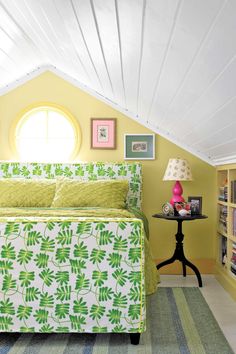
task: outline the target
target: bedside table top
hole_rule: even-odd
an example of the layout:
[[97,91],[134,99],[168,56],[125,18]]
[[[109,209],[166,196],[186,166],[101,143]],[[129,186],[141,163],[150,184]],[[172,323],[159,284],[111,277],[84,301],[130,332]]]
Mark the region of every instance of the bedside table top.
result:
[[157,213],[157,214],[152,215],[152,217],[157,218],[169,220],[174,220],[178,221],[179,220],[188,221],[200,219],[204,219],[209,218],[205,215],[201,215],[203,214],[197,215],[192,215],[180,216],[171,215],[169,216],[161,213]]

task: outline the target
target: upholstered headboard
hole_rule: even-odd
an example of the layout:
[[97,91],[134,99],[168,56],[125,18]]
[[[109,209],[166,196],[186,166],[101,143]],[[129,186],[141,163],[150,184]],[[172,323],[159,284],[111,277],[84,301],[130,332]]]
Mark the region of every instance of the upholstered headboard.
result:
[[79,163],[29,163],[7,162],[2,161],[0,164],[0,178],[48,178],[52,179],[60,176],[64,176],[75,179],[87,180],[108,179],[125,179],[129,180],[129,189],[127,199],[127,207],[136,207],[141,209],[142,183],[142,167],[140,163],[105,163],[101,162]]

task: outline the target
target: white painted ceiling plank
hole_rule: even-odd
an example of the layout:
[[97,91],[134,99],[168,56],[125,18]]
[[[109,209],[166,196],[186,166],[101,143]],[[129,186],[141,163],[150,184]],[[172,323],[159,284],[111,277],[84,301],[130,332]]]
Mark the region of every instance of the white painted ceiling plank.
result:
[[236,163],[236,155],[231,155],[233,154],[229,155],[228,155],[221,158],[216,158],[213,160],[212,160],[215,166],[219,165],[230,164]]
[[[48,24],[53,32],[56,43],[57,49],[58,47],[63,58],[63,63],[72,70],[73,70],[83,83],[88,85],[90,81],[85,65],[81,61],[79,54],[75,49],[65,28],[63,20],[61,18],[60,14],[55,6],[55,2],[51,0],[50,1],[46,0],[41,0],[41,7],[43,11],[44,15],[47,20]],[[46,8],[47,12],[43,9]]]
[[[143,119],[147,117],[154,93],[155,87],[165,53],[165,51],[173,22],[178,1],[172,1],[170,7],[170,2],[165,0],[159,1],[152,0],[147,2],[144,29],[143,57],[142,59],[139,96],[138,115]],[[158,118],[155,114],[155,120]]]
[[[64,24],[65,30],[68,34],[70,38],[70,41],[76,52],[87,76],[89,81],[87,85],[89,84],[93,89],[99,92],[102,92],[102,84],[91,57],[84,38],[82,30],[78,21],[77,15],[72,1],[54,0],[54,4],[60,16],[61,20]],[[72,74],[78,79],[77,73]]]
[[[223,127],[228,126],[234,122],[236,118],[235,116],[236,108],[236,97],[233,97],[226,105],[222,105],[218,111],[218,112],[213,115],[206,118],[204,124],[200,124],[196,121],[194,128],[191,132],[186,135],[183,135],[183,139],[192,142],[193,147],[200,144],[205,141],[220,130],[222,130]],[[190,125],[188,123],[188,130]]]
[[106,62],[107,70],[111,81],[111,85],[114,93],[114,101],[119,102],[121,106],[125,107],[125,101],[123,88],[121,67],[119,42],[117,26],[116,9],[114,1],[95,0],[93,3],[100,38],[104,56]]
[[[71,58],[64,53],[63,48],[63,43],[58,43],[56,34],[55,36],[55,31],[53,31],[49,21],[48,22],[47,17],[41,5],[42,1],[34,2],[28,0],[21,0],[24,2],[25,6],[24,10],[28,15],[30,19],[32,27],[37,28],[37,34],[40,38],[41,42],[45,43],[47,50],[50,54],[50,55],[56,63],[60,63],[62,59],[65,64],[73,66],[73,57]],[[62,29],[61,33],[64,30]]]
[[236,150],[236,138],[235,138],[231,141],[226,142],[222,143],[218,143],[220,144],[217,146],[212,147],[212,148],[205,151],[202,151],[203,153],[213,157],[216,159],[221,158],[226,158],[232,154],[232,152],[235,152]]
[[[181,121],[182,124],[176,127],[175,131],[177,134],[181,132],[181,125],[184,126],[185,133],[187,127],[185,123],[190,119],[193,121],[204,119],[204,117],[213,114],[221,106],[230,99],[235,97],[235,92],[236,70],[236,57],[227,68],[225,72],[221,75],[209,92],[208,92],[203,96],[201,98],[195,106],[195,108],[188,117],[183,117]],[[214,129],[214,125],[212,128]]]
[[35,24],[32,24],[32,20],[31,16],[24,5],[23,0],[18,7],[19,3],[20,2],[16,3],[15,0],[10,0],[12,1],[4,2],[4,4],[7,10],[11,15],[14,19],[17,19],[16,22],[22,32],[27,34],[27,38],[29,42],[33,47],[40,48],[41,59],[44,63],[45,62],[49,61],[51,50],[46,46],[44,41],[42,41],[41,37],[40,37],[38,32],[38,28],[36,28]]
[[[40,49],[34,43],[30,38],[29,36],[19,24],[17,16],[14,16],[15,12],[8,11],[8,9],[6,6],[7,3],[0,0],[0,13],[1,25],[4,29],[7,34],[13,39],[15,39],[15,44],[16,42],[18,46],[21,46],[22,52],[22,53],[26,53],[24,51],[25,48],[27,50],[27,54],[30,58],[33,54],[34,58],[36,56],[41,62],[43,59]],[[14,6],[12,2],[13,7],[14,9]],[[8,4],[9,6],[9,1]]]
[[115,100],[114,94],[114,90],[112,81],[110,76],[110,72],[107,63],[107,59],[104,52],[104,48],[103,43],[101,38],[100,29],[98,23],[97,16],[94,5],[94,0],[90,0],[90,4],[93,16],[94,23],[96,28],[96,31],[101,52],[103,60],[107,75],[110,85],[111,90],[110,94],[114,97]]
[[224,72],[230,64],[234,55],[236,54],[234,43],[234,37],[236,34],[236,23],[235,18],[236,2],[229,1],[223,8],[223,11],[220,11],[217,17],[217,21],[203,49],[194,66],[194,70],[192,70],[185,83],[182,90],[178,96],[178,99],[172,107],[172,114],[171,119],[173,125],[175,121],[183,120],[186,116],[186,121],[192,115],[192,111],[196,112],[196,107],[202,99]]
[[15,42],[11,37],[7,35],[7,33],[0,28],[0,46],[1,56],[0,63],[4,64],[6,70],[11,71],[15,71],[15,74],[19,75],[18,74],[19,67],[19,63],[24,67],[29,69],[32,65],[34,68],[37,62],[36,58],[31,55],[30,57],[30,51],[29,54],[25,58],[23,64],[22,61],[22,50],[26,50],[27,53],[29,49],[28,45],[23,44],[22,48],[19,47],[18,43]]
[[143,0],[142,13],[141,30],[140,47],[140,51],[138,65],[138,78],[137,85],[136,104],[136,108],[137,116],[139,117],[140,96],[141,75],[143,59],[144,45],[144,34],[146,18],[146,7],[147,1],[145,0]]
[[[222,0],[215,1],[215,0],[202,1],[188,0],[190,1],[185,1],[180,14],[174,35],[172,48],[171,49],[160,84],[160,91],[155,104],[160,115],[160,120],[159,124],[165,121],[166,128],[170,126],[172,120],[168,119],[169,118],[177,113],[172,107],[185,82],[192,70],[194,70],[194,65],[198,57],[200,57],[205,44],[210,35],[216,19],[216,15],[219,15],[222,5]],[[201,19],[201,23],[199,26],[199,19]]]
[[139,66],[140,50],[141,38],[143,1],[139,0],[118,0],[118,9],[120,28],[120,34],[122,46],[124,80],[126,95],[127,108],[129,106],[129,111],[136,115],[137,115],[136,108],[137,89],[138,85]]
[[[176,29],[176,25],[178,18],[180,14],[183,3],[183,0],[179,0],[176,7],[174,16],[171,28],[170,29],[169,37],[166,46],[163,58],[162,59],[160,69],[158,73],[153,93],[152,98],[147,116],[147,121],[152,121],[153,119],[153,112],[156,106],[155,103],[157,98],[157,94],[159,91],[161,79],[164,71],[165,70],[166,62],[168,58],[172,44],[174,35]],[[154,118],[155,120],[155,115]]]
[[120,22],[118,4],[118,0],[114,0],[115,2],[116,20],[117,27],[117,31],[119,47],[119,53],[120,61],[121,69],[120,67],[121,73],[121,78],[123,91],[124,99],[124,106],[126,110],[127,108],[126,93],[124,77],[124,73],[123,58],[122,44],[121,40],[120,27]]
[[96,26],[93,15],[93,12],[89,1],[78,0],[73,2],[80,25],[82,29],[87,46],[96,69],[99,74],[99,77],[102,84],[103,89],[103,93],[107,98],[108,96],[111,100],[115,100],[112,94],[112,89],[110,83],[103,56],[100,45],[97,31]]
[[[29,39],[20,26],[17,26],[16,22],[8,12],[7,12],[5,7],[0,3],[0,20],[1,35],[0,46],[3,50],[4,46],[9,46],[7,52],[9,60],[8,60],[6,55],[3,61],[0,61],[0,63],[4,64],[5,69],[9,73],[8,82],[19,76],[19,66],[21,69],[21,74],[28,70],[35,67],[36,65],[42,61],[42,59],[39,54],[39,52],[36,48],[32,48],[32,42],[29,43]],[[22,55],[27,52],[27,55]]]
[[207,151],[213,148],[219,144],[223,144],[227,141],[231,141],[236,138],[235,137],[236,126],[236,122],[234,123],[230,123],[229,125],[225,125],[224,128],[221,128],[214,131],[214,133],[209,133],[208,138],[201,142],[200,144],[198,143],[191,145],[198,149],[200,149],[203,151]]

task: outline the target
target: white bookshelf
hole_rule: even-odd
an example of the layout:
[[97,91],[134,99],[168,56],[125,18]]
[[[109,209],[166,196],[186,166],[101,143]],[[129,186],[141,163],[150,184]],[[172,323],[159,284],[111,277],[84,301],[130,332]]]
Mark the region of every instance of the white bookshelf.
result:
[[236,192],[233,199],[232,182],[235,181],[235,187],[236,185],[236,164],[231,165],[217,166],[217,238],[216,268],[216,276],[219,281],[233,297],[236,301],[236,275],[232,272],[231,267],[233,252],[233,247],[236,242]]

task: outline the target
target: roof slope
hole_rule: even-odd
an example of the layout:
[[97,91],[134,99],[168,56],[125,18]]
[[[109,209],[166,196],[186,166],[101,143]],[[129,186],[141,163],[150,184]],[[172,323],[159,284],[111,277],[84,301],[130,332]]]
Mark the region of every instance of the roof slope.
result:
[[0,0],[0,94],[4,93],[22,82],[21,77],[30,78],[47,69],[55,72],[151,129],[212,164],[216,164],[236,161],[236,117],[236,40],[236,0],[230,0],[98,0]]

